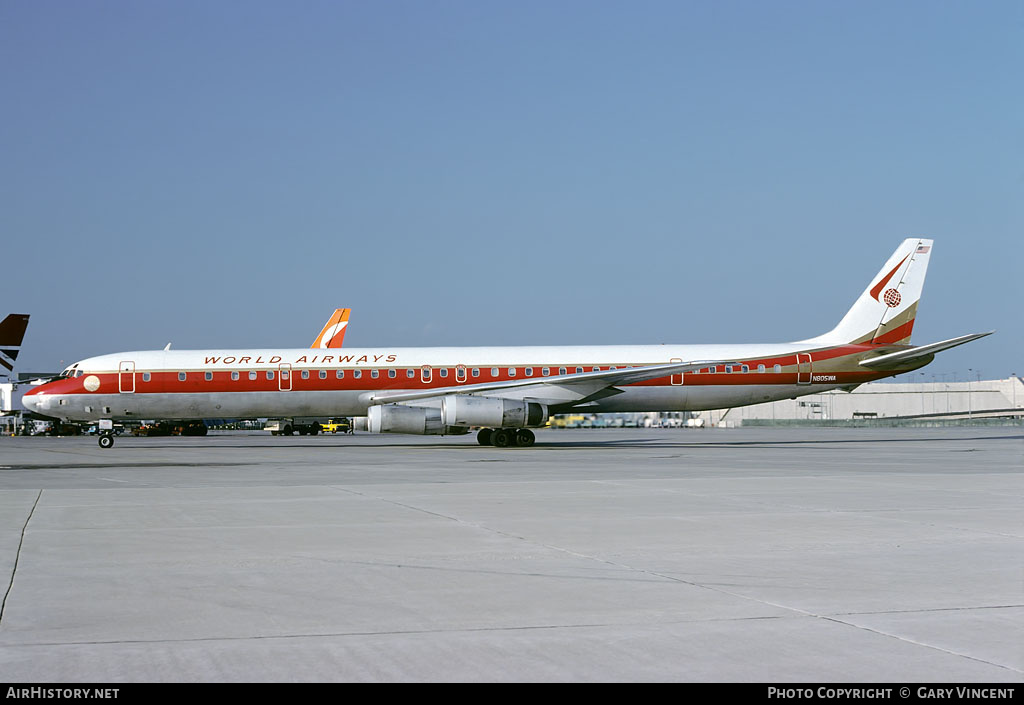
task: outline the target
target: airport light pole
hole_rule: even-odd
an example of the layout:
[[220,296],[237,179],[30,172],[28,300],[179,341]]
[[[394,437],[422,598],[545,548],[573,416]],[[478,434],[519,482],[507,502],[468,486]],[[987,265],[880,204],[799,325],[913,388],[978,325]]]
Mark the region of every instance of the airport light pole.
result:
[[925,373],[920,371],[921,390],[922,408],[922,415],[926,413],[925,402],[925,398],[924,379]]
[[972,368],[968,368],[968,372],[969,372],[967,381],[968,385],[968,418],[971,419],[972,417],[972,399],[971,378]]

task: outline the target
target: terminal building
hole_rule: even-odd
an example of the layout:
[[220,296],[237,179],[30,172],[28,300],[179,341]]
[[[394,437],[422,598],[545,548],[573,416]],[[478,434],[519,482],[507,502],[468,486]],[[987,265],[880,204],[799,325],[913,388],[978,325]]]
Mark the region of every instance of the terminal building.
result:
[[551,427],[558,428],[644,427],[694,428],[785,425],[941,425],[996,423],[1024,423],[1024,381],[1014,375],[1004,380],[876,382],[863,384],[851,392],[837,390],[751,406],[695,412],[591,414],[582,413],[558,415],[552,418]]
[[866,383],[849,392],[838,390],[750,406],[701,412],[704,426],[768,425],[786,421],[851,423],[857,421],[880,422],[904,420],[946,422],[971,422],[976,419],[1024,419],[1024,382],[1014,375],[1006,379],[957,381],[880,382]]

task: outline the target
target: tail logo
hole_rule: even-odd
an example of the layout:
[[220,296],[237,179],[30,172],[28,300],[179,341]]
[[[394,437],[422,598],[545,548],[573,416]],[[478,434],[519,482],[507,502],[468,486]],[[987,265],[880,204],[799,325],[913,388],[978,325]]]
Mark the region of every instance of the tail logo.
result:
[[900,296],[896,290],[890,288],[884,292],[884,301],[880,296],[882,290],[904,263],[909,255],[907,255],[891,271],[870,290],[870,295],[878,301],[892,307],[898,306],[900,300]]
[[324,349],[329,348],[333,339],[339,334],[344,332],[348,322],[346,320],[329,327],[323,334],[319,347]]

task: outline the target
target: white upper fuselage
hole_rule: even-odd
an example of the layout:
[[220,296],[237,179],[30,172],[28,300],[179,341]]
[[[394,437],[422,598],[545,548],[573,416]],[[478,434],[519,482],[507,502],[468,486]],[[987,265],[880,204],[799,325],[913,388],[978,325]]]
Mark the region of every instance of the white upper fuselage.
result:
[[809,347],[801,343],[779,344],[691,345],[524,346],[466,347],[417,347],[348,348],[328,350],[267,348],[263,349],[160,350],[122,352],[88,358],[76,363],[77,368],[95,373],[117,371],[122,360],[133,361],[139,370],[273,369],[285,363],[295,368],[359,369],[418,368],[426,365],[439,368],[463,365],[470,367],[510,366],[650,364],[665,363],[675,360],[728,360],[794,354]]

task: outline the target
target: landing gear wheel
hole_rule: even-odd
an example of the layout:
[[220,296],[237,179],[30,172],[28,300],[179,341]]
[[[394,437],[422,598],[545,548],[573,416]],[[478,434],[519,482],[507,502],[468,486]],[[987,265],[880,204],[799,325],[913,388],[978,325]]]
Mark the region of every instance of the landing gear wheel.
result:
[[515,433],[515,445],[518,447],[531,447],[535,442],[535,435],[530,429],[518,429]]
[[478,432],[477,439],[479,444],[485,446],[492,445],[492,437],[493,431],[488,428],[483,428]]
[[512,434],[509,430],[503,429],[494,429],[491,435],[491,443],[496,447],[503,448],[509,446],[513,439]]
[[101,448],[107,449],[113,446],[114,440],[112,434],[104,433],[99,435],[98,439],[98,443]]

